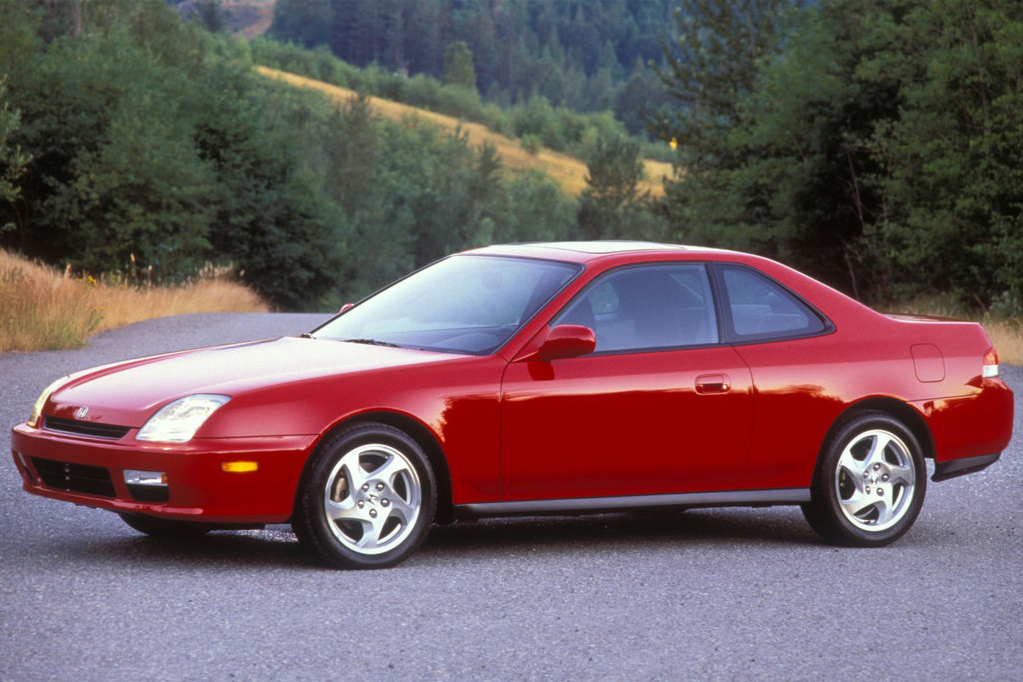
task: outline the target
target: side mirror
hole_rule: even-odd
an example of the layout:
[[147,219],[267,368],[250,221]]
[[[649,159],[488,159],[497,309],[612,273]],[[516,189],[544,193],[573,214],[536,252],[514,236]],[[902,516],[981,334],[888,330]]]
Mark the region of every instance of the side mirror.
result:
[[587,327],[579,325],[571,325],[565,324],[552,328],[536,353],[536,358],[542,361],[549,361],[579,357],[590,354],[595,350],[596,342],[594,331]]

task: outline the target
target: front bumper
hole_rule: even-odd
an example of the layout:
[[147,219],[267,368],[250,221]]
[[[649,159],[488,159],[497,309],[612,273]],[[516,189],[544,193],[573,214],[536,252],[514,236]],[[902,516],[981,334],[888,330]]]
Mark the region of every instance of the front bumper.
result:
[[[147,443],[134,440],[134,430],[121,440],[107,440],[54,433],[20,424],[12,430],[12,456],[22,476],[24,491],[41,496],[113,511],[152,515],[175,519],[229,524],[286,522],[290,517],[299,475],[318,437],[309,435],[250,438],[196,439],[184,444]],[[166,473],[167,501],[153,502],[135,486],[129,487],[124,478],[124,470],[158,471]],[[224,463],[241,461],[258,463],[254,471],[224,471]]]

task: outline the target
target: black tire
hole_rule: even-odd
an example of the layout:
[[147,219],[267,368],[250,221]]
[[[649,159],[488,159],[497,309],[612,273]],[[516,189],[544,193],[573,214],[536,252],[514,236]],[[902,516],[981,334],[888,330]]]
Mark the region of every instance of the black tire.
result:
[[119,513],[119,515],[126,524],[135,530],[155,538],[166,540],[183,541],[202,537],[210,531],[211,527],[204,524],[186,521],[181,521],[131,513]]
[[327,438],[310,458],[299,484],[291,524],[301,543],[328,565],[339,568],[365,569],[389,567],[403,561],[422,544],[433,522],[436,506],[436,483],[428,458],[416,441],[400,430],[384,424],[359,424],[345,429]]
[[922,506],[926,490],[926,470],[921,446],[914,434],[899,421],[881,412],[865,412],[842,423],[821,453],[811,488],[811,502],[802,506],[805,519],[827,542],[844,546],[875,547],[886,545],[901,537],[914,523]]

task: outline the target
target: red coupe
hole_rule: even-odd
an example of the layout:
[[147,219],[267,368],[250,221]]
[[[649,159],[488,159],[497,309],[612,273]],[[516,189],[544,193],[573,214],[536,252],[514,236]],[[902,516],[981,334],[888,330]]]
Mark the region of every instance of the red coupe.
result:
[[910,529],[922,505],[928,480],[924,458],[934,459],[933,482],[978,471],[994,463],[1011,438],[1013,396],[999,375],[996,351],[978,324],[883,315],[789,268],[761,257],[728,251],[626,242],[494,246],[451,256],[409,275],[302,336],[175,353],[95,368],[60,379],[42,392],[27,422],[13,428],[12,454],[29,493],[117,512],[131,527],[154,536],[177,536],[290,522],[301,542],[332,566],[366,568],[395,565],[421,545],[432,524],[462,518],[721,506],[800,505],[811,526],[830,543],[860,546],[887,545]]

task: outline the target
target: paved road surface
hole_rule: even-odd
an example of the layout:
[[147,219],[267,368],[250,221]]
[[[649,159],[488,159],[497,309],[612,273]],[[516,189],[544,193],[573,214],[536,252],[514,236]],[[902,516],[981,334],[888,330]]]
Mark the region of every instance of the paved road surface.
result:
[[[667,517],[620,514],[584,518],[502,520],[435,528],[421,551],[395,570],[344,572],[322,569],[306,557],[285,525],[258,532],[216,533],[190,546],[165,546],[134,532],[112,514],[26,495],[7,453],[0,463],[0,682],[435,680],[599,680],[1016,681],[1023,680],[1023,535],[1020,528],[1023,470],[1018,436],[998,464],[982,474],[930,486],[923,512],[913,530],[894,546],[879,550],[837,549],[821,544],[795,509],[693,511]],[[206,344],[299,333],[313,327],[323,316],[234,314],[185,316],[142,323],[98,336],[86,350],[0,355],[0,428],[24,420],[38,392],[51,380],[74,370],[122,358]],[[1017,395],[1023,395],[1023,370],[1002,367]]]

